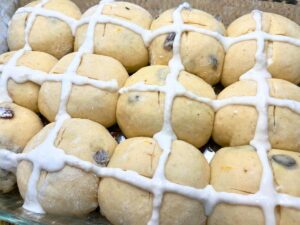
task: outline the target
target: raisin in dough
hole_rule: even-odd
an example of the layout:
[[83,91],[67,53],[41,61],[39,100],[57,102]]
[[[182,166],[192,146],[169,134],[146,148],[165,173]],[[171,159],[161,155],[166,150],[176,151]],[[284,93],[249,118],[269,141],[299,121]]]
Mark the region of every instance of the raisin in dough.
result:
[[[182,61],[186,71],[194,74],[200,77],[210,84],[215,84],[219,82],[222,70],[224,57],[225,52],[221,44],[215,39],[209,36],[194,32],[185,32],[182,34],[181,47],[180,52]],[[187,10],[189,9],[184,9],[181,13],[184,23],[197,27],[217,32],[223,35],[225,34],[225,27],[211,15],[205,12],[195,9]],[[170,42],[169,46],[165,46],[166,42],[166,38],[172,39],[170,35],[164,34],[154,39],[149,48],[151,64],[167,65],[172,56],[172,47]],[[160,15],[157,19],[152,22],[151,29],[153,30],[172,24],[172,15],[175,10],[167,10]]]
[[[251,106],[233,105],[228,105],[218,110],[215,116],[213,135],[215,142],[222,146],[232,146],[247,145],[253,139],[256,127],[257,119],[257,113],[255,108]],[[270,141],[273,148],[283,149],[287,150],[296,151],[300,151],[300,141],[299,137],[300,133],[300,115],[287,108],[279,107],[269,106],[268,115],[268,128]],[[297,86],[287,81],[278,79],[269,79],[270,95],[276,98],[300,101],[300,88]],[[243,80],[235,83],[227,87],[218,95],[218,99],[224,99],[236,96],[252,96],[256,95],[256,81]]]
[[[259,190],[262,168],[260,161],[255,150],[250,146],[241,146],[239,147],[231,147],[220,149],[214,157],[211,163],[211,184],[216,191],[242,194],[246,195],[255,193]],[[282,150],[276,150],[274,149],[269,152],[269,158],[272,166],[274,177],[274,183],[278,192],[300,197],[300,181],[299,177],[300,173],[300,155],[299,153]],[[219,203],[215,208],[213,212],[208,219],[208,225],[230,225],[234,224],[253,225],[264,225],[264,216],[262,210],[258,207],[252,206],[232,205],[224,203]],[[276,211],[277,225],[295,225],[299,224],[300,214],[299,210],[283,207],[278,207]]]
[[[298,84],[300,81],[300,65],[299,61],[300,55],[300,47],[290,44],[282,42],[270,42],[266,42],[265,50],[268,60],[267,70],[271,73],[273,78],[277,78],[287,80],[293,83]],[[224,86],[227,86],[237,81],[240,76],[252,68],[255,63],[256,43],[255,39],[250,41],[245,41],[234,44],[228,49],[225,57],[223,71],[221,81]],[[287,36],[299,39],[300,37],[300,26],[294,22],[282,16],[271,13],[263,13],[262,30],[270,34]],[[255,31],[256,24],[251,13],[239,18],[230,24],[227,30],[228,36],[235,37]]]
[[[142,136],[151,137],[162,129],[163,121],[164,102],[165,100],[164,93],[154,92],[131,92],[126,94],[122,94],[119,98],[117,108],[117,118],[118,124],[126,137],[131,137]],[[176,97],[172,109],[172,126],[179,140],[183,140],[197,147],[204,145],[210,137],[213,128],[214,112],[212,108],[205,104],[194,101],[184,97]],[[169,72],[168,66],[160,66],[156,65],[143,68],[128,78],[124,86],[127,87],[140,82],[143,82],[149,85],[164,85],[166,77]],[[182,71],[179,76],[179,82],[187,89],[200,96],[206,97],[211,99],[215,99],[215,94],[211,86],[195,75]]]
[[[56,58],[60,58],[73,50],[73,45],[74,39],[69,25],[61,20],[51,17],[38,16],[34,22],[31,30],[29,36],[29,43],[33,50],[45,52],[50,54],[56,57]],[[23,48],[25,44],[24,38],[25,34],[25,25],[29,15],[28,13],[21,13],[14,15],[11,21],[8,32],[8,45],[10,50],[17,50]],[[75,19],[79,19],[81,15],[79,8],[70,0],[50,0],[43,8],[51,10],[56,11],[70,17]],[[41,1],[33,1],[26,6],[33,7]]]
[[[281,193],[285,193],[293,196],[300,197],[300,153],[296,152],[292,152],[281,150],[272,150],[269,155],[274,173],[274,178],[276,186],[277,191]],[[300,210],[291,208],[281,207],[280,210],[280,221],[279,225],[295,225],[299,224],[300,218]]]
[[[17,83],[11,79],[8,82],[8,90],[9,94],[15,103],[19,105],[27,108],[35,112],[38,112],[38,98],[40,86],[30,81],[20,84]],[[28,51],[17,60],[17,66],[23,66],[27,67],[31,69],[37,70],[48,73],[57,62],[56,58],[46,53],[34,51]],[[0,55],[0,64],[4,64],[8,62],[15,52],[10,52]]]
[[[37,133],[42,129],[42,124],[39,118],[36,114],[31,111],[27,109],[12,103],[2,103],[0,106],[0,149],[6,149],[17,153],[21,152],[29,140]],[[0,192],[6,193],[10,191],[15,187],[16,181],[15,175],[13,173],[0,169]]]
[[[133,225],[146,225],[151,218],[153,197],[152,194],[143,190],[112,178],[103,178],[100,183],[99,190],[99,203],[102,214],[114,225],[128,224]],[[187,143],[178,140],[173,142],[172,151],[166,165],[166,178],[169,180],[178,184],[191,186],[197,188],[203,188],[208,184],[210,175],[208,163],[199,150]],[[157,166],[161,152],[159,145],[151,138],[145,138],[141,137],[137,138],[128,139],[118,145],[108,167],[117,168],[134,171],[145,177],[152,178]],[[204,214],[204,210],[200,202],[172,193],[165,194],[160,212],[160,224],[163,225],[197,225],[203,225],[207,222]]]
[[[122,63],[129,73],[134,72],[148,64],[148,51],[144,44],[143,40],[140,35],[122,26],[107,23],[103,24],[98,23],[95,27],[94,42],[94,52],[98,54],[110,56],[118,60]],[[145,29],[149,29],[152,21],[152,17],[148,11],[137,5],[127,2],[113,2],[104,6],[103,11],[103,15],[105,15],[123,20],[137,25]],[[85,40],[88,24],[86,24],[81,26],[77,29],[75,41],[75,50],[78,50]],[[81,18],[85,18],[91,16],[95,11],[97,6],[94,6],[86,11]]]
[[[87,85],[79,86],[73,85],[71,94],[67,106],[67,111],[72,117],[89,119],[97,122],[106,127],[112,126],[116,121],[116,116],[115,114],[118,96],[118,92],[111,92]],[[79,75],[98,80],[107,81],[115,79],[117,80],[119,87],[122,87],[128,76],[128,75],[124,67],[116,60],[110,57],[92,54],[84,54],[77,72]],[[45,82],[41,88],[39,96],[39,102],[38,102],[40,111],[50,122],[54,121],[59,105],[60,100],[61,84],[60,82]],[[64,73],[67,69],[74,57],[75,53],[71,53],[61,59],[54,67],[52,71],[54,73]]]
[[[80,216],[85,215],[96,209],[98,205],[97,195],[98,191],[99,179],[95,174],[85,172],[80,169],[68,166],[66,166],[58,172],[52,173],[42,172],[37,187],[38,195],[38,199],[42,207],[46,213],[62,215],[73,215]],[[81,159],[92,163],[99,166],[103,166],[101,160],[99,163],[97,155],[104,151],[107,156],[107,161],[110,158],[117,144],[106,129],[101,125],[86,119],[67,119],[61,128],[55,141],[55,146],[63,150],[66,154],[73,155]],[[32,164],[23,160],[18,166],[17,171],[17,179],[19,190],[24,199],[27,188],[28,180],[32,170]],[[52,122],[36,135],[28,144],[24,150],[24,153],[30,152],[34,148],[43,142],[48,135],[50,131],[54,126]]]

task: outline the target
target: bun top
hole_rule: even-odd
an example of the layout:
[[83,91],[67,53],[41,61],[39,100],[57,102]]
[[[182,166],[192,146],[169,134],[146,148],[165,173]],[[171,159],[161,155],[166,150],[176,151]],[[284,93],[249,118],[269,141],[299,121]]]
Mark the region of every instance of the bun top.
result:
[[[287,18],[277,14],[264,12],[262,18],[262,31],[266,32],[273,35],[280,35],[292,37],[300,39],[300,27],[298,24],[291,20]],[[235,20],[228,26],[227,31],[227,35],[233,37],[235,37],[255,31],[256,25],[255,20],[254,20],[252,15],[251,14],[247,14]]]
[[[73,46],[73,38],[72,33],[82,21],[77,21],[53,12],[38,9],[56,3],[60,10],[60,3],[69,2],[61,0],[43,0],[37,4],[33,3],[35,11],[29,15],[16,15],[22,18],[11,26],[10,37],[12,48],[20,49],[14,55],[5,65],[0,67],[2,73],[0,85],[0,102],[7,102],[11,101],[10,97],[7,92],[7,83],[9,79],[25,81],[29,80],[39,84],[49,81],[61,82],[60,100],[57,110],[54,127],[44,141],[29,153],[22,155],[3,150],[0,151],[0,167],[2,164],[1,160],[11,160],[11,167],[16,167],[17,163],[25,159],[33,163],[33,169],[25,197],[24,208],[40,213],[45,212],[40,204],[35,190],[41,170],[56,172],[64,168],[65,164],[93,173],[99,176],[111,177],[150,192],[153,194],[153,208],[149,224],[159,224],[159,212],[165,192],[171,192],[199,200],[204,203],[206,212],[210,213],[219,202],[234,204],[255,205],[264,208],[266,225],[271,225],[275,219],[275,215],[271,213],[279,203],[283,207],[291,207],[299,208],[299,198],[291,198],[289,202],[275,200],[287,197],[276,192],[273,182],[273,176],[268,159],[268,152],[271,146],[267,132],[268,126],[268,106],[283,106],[300,114],[300,103],[293,99],[271,98],[269,82],[270,74],[267,70],[267,60],[264,53],[265,43],[269,41],[285,42],[300,47],[300,42],[297,38],[292,24],[278,20],[281,25],[276,28],[271,22],[268,29],[273,35],[267,35],[264,30],[268,21],[264,22],[264,14],[258,11],[253,11],[251,21],[247,30],[243,28],[238,32],[231,31],[234,27],[228,29],[233,36],[229,38],[224,36],[225,30],[222,24],[206,13],[198,10],[191,10],[187,3],[180,5],[177,9],[168,11],[162,14],[151,26],[157,30],[150,30],[142,28],[150,25],[151,17],[145,10],[127,3],[117,3],[115,8],[111,0],[104,0],[97,6],[97,10],[91,9],[85,13],[92,15],[89,21],[85,21],[87,25],[83,43],[74,56],[64,74],[43,74],[24,68],[16,74],[17,60],[24,54],[37,46],[47,47],[51,50],[61,50],[57,57],[65,55],[65,38],[69,46]],[[172,55],[168,64],[169,72],[162,86],[150,85],[145,82],[136,83],[120,90],[121,93],[138,92],[151,92],[156,91],[165,93],[163,105],[163,122],[161,130],[153,135],[162,152],[158,160],[157,167],[152,179],[146,178],[134,172],[95,166],[88,162],[75,157],[70,157],[58,148],[55,147],[55,141],[65,121],[70,118],[67,108],[68,101],[71,94],[73,85],[88,85],[116,93],[118,88],[115,81],[99,81],[89,78],[81,78],[76,72],[84,55],[93,53],[95,41],[95,30],[99,19],[107,18],[108,22],[125,28],[138,35],[139,40],[142,44],[143,49],[147,52],[144,42],[148,42],[162,34],[173,34],[169,37],[171,44]],[[259,190],[255,195],[251,195],[246,198],[238,194],[230,194],[216,191],[210,186],[198,189],[176,184],[166,179],[165,170],[174,141],[178,143],[176,133],[172,126],[172,109],[176,97],[187,98],[207,105],[216,111],[228,105],[251,105],[257,111],[258,117],[254,137],[249,144],[256,150],[263,169]],[[188,30],[216,40],[226,49],[235,44],[246,40],[256,41],[256,49],[254,65],[240,78],[256,83],[256,91],[250,99],[244,96],[216,100],[204,97],[188,90],[179,81],[179,75],[184,69],[184,63],[181,57],[181,39]],[[54,24],[63,24],[58,30],[62,32],[68,31],[66,35],[56,36],[51,36],[51,41],[45,45],[41,40],[49,40],[42,35],[59,34],[61,32],[42,32],[50,28],[42,25],[47,23]],[[130,49],[123,52],[125,56],[137,48],[134,41]],[[215,57],[209,57],[212,65],[219,64]],[[283,36],[281,32],[285,28],[290,37]],[[62,46],[51,45],[62,40]],[[112,17],[121,19],[116,21],[108,21]],[[31,9],[26,7],[23,12],[28,13]],[[248,35],[244,35],[249,31],[256,31]],[[124,40],[131,42],[127,35]],[[190,23],[195,26],[184,26]],[[33,38],[34,30],[38,30]],[[116,47],[120,49],[119,45],[113,43]],[[18,36],[20,40],[13,41]],[[214,48],[210,44],[207,48]],[[108,17],[102,15],[107,13]],[[68,46],[67,50],[72,51]],[[46,160],[50,158],[54,161]],[[257,201],[262,199],[266,201]]]

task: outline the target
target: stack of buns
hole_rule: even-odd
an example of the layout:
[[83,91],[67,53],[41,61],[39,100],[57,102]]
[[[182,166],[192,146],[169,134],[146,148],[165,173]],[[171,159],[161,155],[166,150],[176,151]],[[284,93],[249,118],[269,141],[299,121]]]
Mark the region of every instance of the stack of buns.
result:
[[[152,136],[163,129],[165,94],[158,91],[137,91],[125,93],[112,92],[87,85],[73,85],[66,109],[71,118],[64,122],[55,140],[55,146],[66,153],[99,166],[134,171],[147,178],[153,177],[163,150]],[[178,139],[173,142],[171,152],[165,166],[165,176],[169,181],[199,189],[211,185],[217,191],[247,195],[256,193],[259,189],[263,169],[255,149],[249,143],[254,137],[259,114],[253,106],[239,105],[228,105],[216,111],[209,105],[181,96],[176,96],[171,111],[171,125]],[[86,215],[100,206],[101,213],[114,225],[146,225],[152,214],[153,194],[110,177],[100,178],[93,174],[66,165],[62,170],[52,173],[42,171],[37,185],[38,199],[46,213],[79,216]],[[125,27],[109,23],[98,23],[95,27],[93,53],[83,55],[76,73],[81,76],[101,81],[117,80],[119,89],[141,83],[163,87],[170,72],[168,63],[172,56],[172,33],[159,35],[147,47],[140,35]],[[252,68],[255,64],[256,40],[244,41],[230,46],[226,51],[219,41],[210,36],[191,31],[182,33],[180,52],[184,70],[180,72],[178,80],[188,91],[213,101],[240,96],[256,96],[257,82],[249,80],[239,80],[240,76]],[[8,92],[14,103],[0,103],[0,147],[18,153],[27,153],[43,142],[53,127],[59,108],[62,82],[46,81],[40,85],[29,81],[20,84],[11,79],[8,83]],[[79,25],[73,37],[71,28],[65,22],[55,18],[39,15],[33,24],[28,40],[32,50],[25,53],[17,62],[17,66],[26,67],[52,75],[65,73],[88,34],[88,24]],[[300,197],[300,115],[286,107],[268,106],[268,134],[271,145],[269,160],[273,170],[274,184],[278,192]],[[265,221],[263,211],[256,206],[234,205],[219,203],[208,217],[205,213],[204,203],[173,193],[165,193],[160,211],[160,224],[165,225],[234,225],[263,225]],[[268,58],[267,70],[273,75],[269,81],[270,97],[300,101],[300,47],[288,43],[268,41],[264,52]],[[210,14],[197,9],[184,9],[181,13],[183,23],[234,38],[255,31],[255,22],[250,13],[241,17],[231,23],[227,28]],[[155,19],[143,7],[127,2],[113,2],[105,5],[102,14],[131,22],[147,30],[154,30],[173,23],[172,14],[175,9],[167,10]],[[17,183],[21,196],[25,198],[32,166],[29,161],[22,161],[17,165],[16,176],[11,172],[0,169],[0,191],[5,193],[11,191]],[[5,65],[19,48],[24,47],[25,25],[30,13],[18,13],[13,17],[8,30],[8,43],[10,51],[0,56],[0,65]],[[263,31],[273,35],[281,35],[300,39],[300,26],[285,17],[270,13],[263,13]],[[77,6],[69,0],[50,0],[43,6],[77,20],[88,17],[97,9],[92,7],[82,14]],[[278,225],[298,225],[300,220],[300,209],[276,207]],[[209,164],[199,149],[207,144],[210,139],[221,146]],[[119,144],[108,130],[117,124],[127,139]],[[213,86],[220,83],[224,88],[219,94],[215,93]],[[27,6],[33,7],[40,1],[34,1]]]

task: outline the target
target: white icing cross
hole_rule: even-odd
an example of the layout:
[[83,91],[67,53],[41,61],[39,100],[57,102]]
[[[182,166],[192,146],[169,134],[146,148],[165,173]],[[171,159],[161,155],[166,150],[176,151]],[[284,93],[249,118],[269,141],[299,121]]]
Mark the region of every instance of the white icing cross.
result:
[[[167,79],[174,76],[171,72],[177,69],[177,77],[183,68],[179,53],[178,43],[180,43],[180,37],[182,32],[187,27],[177,18],[181,16],[179,11],[185,7],[181,6],[173,14],[174,27],[179,29],[171,31],[177,33],[173,45],[173,57],[169,63],[169,67],[171,71],[166,80],[166,84],[163,86],[147,85],[143,83],[138,83],[121,89],[120,93],[140,91],[157,91],[166,93],[166,102],[174,101],[174,96],[183,96],[210,105],[215,111],[225,106],[234,104],[255,106],[258,113],[258,119],[254,138],[250,143],[257,151],[260,160],[263,168],[263,172],[259,191],[255,194],[246,196],[226,193],[216,193],[210,184],[203,190],[209,197],[199,193],[200,199],[205,202],[205,208],[207,215],[211,214],[214,208],[218,203],[222,202],[245,205],[255,205],[261,207],[265,216],[265,223],[268,225],[276,225],[275,214],[275,209],[276,205],[288,206],[282,199],[288,196],[276,193],[273,181],[272,169],[268,160],[268,152],[271,147],[268,137],[268,114],[267,110],[269,105],[273,104],[277,106],[281,105],[300,113],[299,102],[295,101],[278,99],[271,97],[269,93],[268,80],[272,76],[267,70],[267,60],[264,51],[264,41],[274,39],[272,35],[267,34],[262,31],[262,23],[261,12],[256,10],[252,12],[254,18],[256,22],[256,28],[255,32],[234,38],[220,36],[216,33],[210,35],[211,31],[207,32],[197,29],[187,29],[193,31],[200,32],[215,38],[221,42],[226,50],[235,43],[242,41],[256,39],[257,41],[256,63],[254,67],[240,78],[253,80],[257,82],[257,96],[233,97],[227,99],[217,100],[213,100],[199,96],[187,90],[175,79]],[[175,135],[172,129],[168,129],[169,134],[164,136],[169,138],[156,139],[156,135],[166,134],[164,127],[171,126],[171,113],[172,105],[165,103],[164,118],[164,123],[162,131],[154,136],[158,143],[163,149],[163,155],[168,155],[170,151],[172,138]],[[153,191],[154,196],[152,217],[148,225],[158,224],[159,220],[159,211],[161,204],[162,194],[166,191],[161,183],[164,181],[164,175],[160,174],[160,179],[158,179],[159,186],[158,190]],[[300,46],[300,40],[282,38],[275,36],[277,41],[285,41]],[[299,208],[300,204],[300,198],[289,199],[289,204],[293,203],[295,208]],[[166,163],[166,157],[161,157],[160,162]],[[160,173],[164,172],[164,168],[158,167]],[[198,193],[195,193],[192,198],[196,197]],[[172,88],[169,87],[171,82]]]
[[[16,154],[4,149],[0,149],[0,167],[13,172],[20,161],[25,160],[32,162],[33,170],[28,185],[28,189],[23,207],[33,212],[40,213],[45,213],[38,201],[36,185],[41,171],[55,172],[63,169],[66,164],[95,174],[100,177],[111,177],[130,184],[152,193],[154,197],[152,215],[148,225],[154,225],[159,224],[159,212],[164,192],[176,193],[203,202],[207,216],[211,214],[215,206],[221,202],[238,205],[248,205],[261,207],[264,213],[266,225],[275,225],[275,205],[300,209],[300,198],[291,196],[286,194],[276,193],[273,181],[273,176],[267,153],[271,147],[268,136],[268,117],[267,110],[270,105],[288,108],[300,114],[300,103],[296,101],[279,99],[269,96],[268,80],[271,76],[267,69],[267,58],[264,52],[264,41],[271,41],[286,42],[300,47],[300,40],[279,35],[271,35],[262,31],[262,13],[256,10],[251,13],[256,22],[256,31],[237,37],[225,37],[218,33],[184,24],[181,17],[181,10],[191,7],[186,3],[181,5],[173,12],[173,23],[153,31],[145,29],[133,23],[101,14],[104,5],[114,1],[106,0],[100,2],[96,11],[92,16],[77,21],[53,10],[42,8],[49,0],[44,0],[34,7],[26,7],[19,9],[16,13],[31,13],[27,21],[25,31],[25,47],[14,54],[7,64],[0,66],[1,77],[0,82],[0,102],[12,102],[7,90],[7,82],[10,78],[19,83],[30,81],[40,84],[46,81],[62,82],[62,91],[60,104],[55,125],[44,142],[29,153]],[[66,155],[64,151],[54,146],[54,142],[63,123],[69,117],[66,107],[73,84],[78,85],[86,84],[109,91],[117,91],[117,82],[113,80],[108,82],[98,81],[77,75],[76,72],[84,53],[93,53],[93,40],[96,23],[109,23],[122,26],[131,30],[138,34],[143,38],[145,45],[149,45],[155,37],[172,32],[176,34],[173,44],[173,56],[169,63],[170,72],[164,86],[150,85],[140,83],[121,89],[120,93],[140,91],[157,91],[165,93],[164,121],[162,130],[153,136],[163,150],[158,166],[152,179],[140,175],[133,171],[126,171],[116,168],[106,168],[100,167],[71,155]],[[173,102],[176,96],[182,96],[211,106],[215,111],[227,105],[245,105],[254,106],[259,114],[254,138],[250,144],[256,149],[263,168],[260,189],[256,194],[243,195],[234,193],[216,192],[211,185],[199,189],[170,182],[165,178],[165,165],[171,150],[172,142],[177,139],[171,125],[171,111]],[[241,77],[241,79],[250,79],[257,82],[257,96],[249,96],[235,97],[219,100],[213,100],[199,96],[185,89],[178,81],[179,74],[184,68],[180,56],[180,50],[181,34],[187,31],[197,32],[214,38],[220,42],[226,51],[233,44],[248,40],[257,40],[256,65]],[[31,48],[28,41],[29,33],[37,15],[57,18],[67,23],[74,34],[77,28],[84,24],[88,24],[86,39],[75,56],[66,73],[57,75],[49,74],[34,70],[21,66],[16,66],[17,60]]]
[[[94,17],[95,19],[91,19],[84,44],[80,48],[78,52],[76,52],[72,61],[64,74],[49,74],[21,66],[17,66],[17,60],[27,52],[32,50],[29,44],[29,34],[37,15],[44,15],[46,11],[40,9],[50,0],[44,0],[31,9],[31,13],[26,23],[25,32],[25,45],[23,49],[17,51],[5,65],[1,67],[2,73],[0,84],[0,93],[2,97],[1,102],[13,102],[8,94],[7,85],[8,80],[11,79],[19,83],[23,83],[29,80],[36,83],[41,84],[46,81],[61,81],[62,85],[61,90],[60,102],[55,125],[44,142],[27,154],[12,155],[6,151],[1,151],[0,158],[7,162],[3,163],[1,159],[1,167],[10,170],[14,170],[18,161],[25,160],[32,162],[33,170],[30,177],[23,207],[28,210],[37,213],[45,213],[38,200],[37,185],[41,171],[56,172],[64,168],[67,159],[63,150],[55,147],[54,143],[59,131],[62,126],[64,121],[70,117],[66,109],[67,104],[73,84],[80,85],[88,84],[101,89],[114,92],[118,91],[118,85],[116,80],[108,81],[99,81],[85,77],[79,76],[76,72],[80,64],[82,58],[85,53],[93,53],[93,44],[94,28],[96,24],[96,15],[102,11],[104,4],[112,1],[104,1],[100,3]],[[50,15],[60,18],[61,14],[50,13]],[[60,19],[64,20],[65,16]]]

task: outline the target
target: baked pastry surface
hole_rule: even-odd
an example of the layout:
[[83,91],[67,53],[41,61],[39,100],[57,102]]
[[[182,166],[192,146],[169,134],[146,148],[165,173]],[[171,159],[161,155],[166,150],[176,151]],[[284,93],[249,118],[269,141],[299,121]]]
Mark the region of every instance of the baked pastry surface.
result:
[[[18,110],[29,117],[27,122],[35,126],[24,126],[17,132],[13,132],[13,145],[20,137],[25,143],[17,149],[23,153],[17,154],[11,145],[4,145],[0,151],[0,168],[17,173],[18,186],[24,200],[23,208],[32,212],[82,216],[88,214],[99,206],[102,213],[114,224],[200,224],[221,225],[226,224],[291,225],[298,224],[300,215],[298,153],[298,119],[300,111],[299,95],[297,62],[300,45],[298,34],[299,26],[286,18],[256,10],[232,23],[226,31],[223,25],[211,16],[184,3],[174,10],[167,11],[152,22],[152,17],[146,10],[131,3],[104,0],[89,10],[79,19],[77,8],[69,0],[42,0],[18,10],[11,24],[9,42],[20,44],[10,48],[18,51],[3,55],[3,63],[0,67],[0,103],[5,106],[0,111],[0,122],[6,123],[8,131],[16,130],[14,115]],[[211,136],[223,148],[217,152],[210,165],[198,148],[206,144]],[[107,129],[117,122],[127,139],[118,145]],[[43,128],[40,119],[34,112],[16,105],[12,101],[41,113],[52,123]],[[226,87],[217,97],[212,86],[221,80]],[[39,20],[43,31],[40,38],[33,38]],[[30,85],[23,96],[12,93],[25,85]],[[13,186],[15,177],[5,172],[1,176],[8,179],[9,186]],[[50,32],[55,28],[64,33],[61,39]],[[287,49],[288,56],[280,60],[282,48]],[[74,38],[75,34],[75,52],[71,54]],[[26,96],[28,91],[35,93],[32,98]],[[65,12],[60,7],[69,7]],[[15,87],[8,87],[12,81]],[[52,56],[37,51],[45,51]],[[3,182],[5,191],[9,190]],[[128,79],[128,73],[133,73]]]

